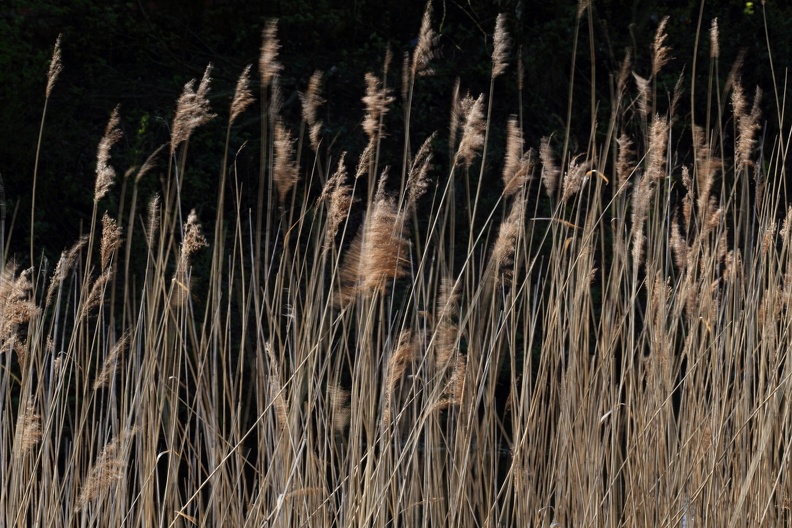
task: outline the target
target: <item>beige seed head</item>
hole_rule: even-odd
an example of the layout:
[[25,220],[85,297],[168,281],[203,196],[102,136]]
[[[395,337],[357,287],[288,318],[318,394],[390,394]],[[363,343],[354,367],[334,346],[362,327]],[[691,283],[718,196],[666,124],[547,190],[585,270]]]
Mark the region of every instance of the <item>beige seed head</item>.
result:
[[277,35],[277,20],[268,20],[262,34],[262,41],[261,52],[259,62],[259,69],[261,80],[261,84],[263,88],[268,87],[273,77],[279,74],[283,67],[277,60],[280,48],[280,44]]
[[492,56],[492,77],[494,78],[503,73],[508,65],[507,59],[511,43],[510,38],[505,28],[506,19],[504,14],[497,15],[494,37],[494,44]]
[[231,106],[230,113],[229,124],[233,123],[241,113],[243,113],[250,105],[254,100],[249,86],[250,82],[250,77],[251,65],[247,65],[238,79],[234,95]]
[[61,46],[62,34],[59,34],[56,40],[48,71],[47,80],[48,78],[45,95],[48,100],[53,88],[62,70],[61,53]]

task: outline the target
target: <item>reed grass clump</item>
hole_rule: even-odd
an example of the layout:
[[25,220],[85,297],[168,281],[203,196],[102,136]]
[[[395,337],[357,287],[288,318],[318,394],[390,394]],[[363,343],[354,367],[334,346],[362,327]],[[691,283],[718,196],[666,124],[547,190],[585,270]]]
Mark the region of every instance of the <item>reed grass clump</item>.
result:
[[[120,138],[124,110],[115,108],[99,144],[92,220],[87,234],[64,251],[52,271],[39,262],[24,272],[10,259],[0,274],[0,481],[0,524],[40,526],[687,526],[784,525],[792,518],[790,336],[792,288],[792,209],[785,202],[786,130],[773,139],[762,135],[762,91],[749,98],[737,68],[720,80],[717,22],[712,21],[707,119],[684,105],[680,83],[667,98],[656,80],[672,60],[663,18],[651,46],[649,71],[635,71],[628,51],[608,102],[569,100],[571,105],[590,105],[592,137],[577,152],[567,130],[527,146],[519,105],[524,88],[521,58],[514,60],[505,16],[495,22],[489,94],[469,95],[464,78],[447,88],[450,128],[417,138],[413,97],[441,60],[429,3],[414,52],[404,57],[400,98],[390,88],[390,51],[381,72],[363,77],[361,152],[336,152],[324,129],[322,75],[317,71],[300,94],[301,122],[291,124],[281,111],[279,41],[274,20],[264,27],[259,65],[261,147],[256,190],[242,189],[231,132],[256,101],[250,66],[242,72],[230,102],[215,216],[195,212],[182,198],[192,133],[217,121],[209,100],[212,66],[178,96],[170,140],[127,176],[133,192],[111,212],[106,204],[117,175],[110,154]],[[493,118],[492,99],[510,100],[503,87],[514,63],[520,70],[512,117],[502,123]],[[163,179],[160,194],[139,197],[139,182],[156,172]],[[386,114],[403,110],[404,131],[385,131]],[[45,90],[47,100],[61,66],[58,44]],[[576,24],[591,16],[591,3],[581,2]],[[241,195],[255,194],[255,212],[243,209]]]

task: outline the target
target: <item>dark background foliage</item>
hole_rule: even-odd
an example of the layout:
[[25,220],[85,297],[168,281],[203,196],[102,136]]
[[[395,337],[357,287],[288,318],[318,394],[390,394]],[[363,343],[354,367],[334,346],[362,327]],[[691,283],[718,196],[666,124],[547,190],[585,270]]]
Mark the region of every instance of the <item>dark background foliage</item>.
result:
[[[386,48],[389,44],[395,55],[388,82],[398,94],[401,56],[414,46],[424,7],[423,1],[355,0],[300,0],[253,2],[237,0],[168,1],[76,0],[5,0],[0,6],[0,170],[6,187],[10,253],[25,261],[35,149],[43,105],[47,68],[57,34],[63,34],[63,72],[52,93],[43,138],[35,221],[36,247],[53,257],[78,236],[90,216],[97,145],[111,110],[120,103],[124,137],[112,157],[120,179],[128,167],[142,163],[155,148],[168,140],[175,101],[187,81],[201,75],[208,62],[214,64],[211,98],[218,119],[198,131],[191,143],[183,202],[210,222],[223,143],[224,124],[236,79],[246,64],[257,64],[262,29],[267,18],[279,18],[284,115],[293,128],[299,125],[298,89],[303,91],[314,69],[325,71],[323,118],[334,157],[344,149],[356,155],[365,143],[360,128],[365,71],[381,72]],[[577,1],[531,2],[520,0],[434,0],[434,26],[442,35],[443,57],[435,62],[437,76],[420,79],[414,104],[413,141],[416,146],[434,130],[446,131],[453,80],[459,76],[463,89],[476,94],[488,91],[492,31],[498,12],[507,14],[515,52],[520,45],[525,66],[524,115],[526,145],[536,147],[542,136],[564,131]],[[680,71],[690,76],[701,4],[697,1],[636,0],[631,2],[595,1],[592,21],[596,79],[592,80],[587,16],[582,17],[575,77],[575,104],[571,132],[573,148],[585,149],[591,124],[588,103],[592,84],[602,102],[601,115],[606,116],[612,80],[627,47],[633,48],[635,70],[649,75],[651,42],[660,19],[669,15],[668,42],[675,58],[661,77],[659,95],[672,90]],[[755,84],[763,87],[768,133],[778,129],[776,104],[765,33],[765,14],[778,88],[783,87],[784,68],[792,56],[792,7],[780,2],[754,3],[732,0],[714,0],[703,5],[697,76],[706,79],[709,49],[708,34],[711,19],[718,16],[721,39],[721,83],[741,49],[747,53],[742,79],[750,94]],[[252,140],[237,160],[245,196],[254,196],[257,183],[259,112],[246,113],[235,130],[232,145]],[[514,66],[495,84],[493,150],[502,149],[502,135],[508,115],[517,112],[516,72]],[[160,190],[166,160],[141,183],[144,195]],[[390,115],[394,157],[400,155],[399,102]],[[112,213],[118,198],[118,186],[105,203]],[[706,96],[706,82],[700,82],[695,98]]]

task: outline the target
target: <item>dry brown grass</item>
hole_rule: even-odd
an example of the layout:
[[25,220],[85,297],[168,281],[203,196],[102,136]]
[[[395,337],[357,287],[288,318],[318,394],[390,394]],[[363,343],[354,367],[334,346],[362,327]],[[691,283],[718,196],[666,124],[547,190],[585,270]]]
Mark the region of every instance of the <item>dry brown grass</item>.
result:
[[[64,252],[52,273],[6,263],[0,275],[0,513],[3,525],[170,526],[690,526],[783,525],[790,520],[792,427],[790,374],[792,282],[792,209],[784,202],[784,141],[759,141],[760,91],[749,101],[735,66],[717,93],[718,24],[710,26],[710,93],[706,120],[684,129],[692,151],[677,150],[676,130],[686,124],[679,82],[670,96],[658,95],[657,77],[670,61],[664,18],[652,43],[650,71],[634,71],[630,52],[623,60],[607,116],[597,100],[582,102],[607,129],[575,153],[568,133],[547,136],[527,152],[520,116],[493,122],[494,79],[513,63],[504,17],[495,21],[490,95],[463,96],[466,79],[446,88],[452,111],[449,130],[428,135],[418,147],[409,131],[414,93],[440,56],[429,3],[414,53],[403,58],[401,99],[392,94],[389,53],[381,75],[366,74],[360,153],[335,153],[323,130],[321,72],[313,75],[301,95],[301,123],[289,123],[281,113],[279,46],[276,21],[266,23],[260,67],[262,148],[257,190],[244,189],[233,158],[231,128],[254,101],[249,67],[242,72],[230,104],[214,227],[207,237],[180,191],[189,162],[188,141],[196,127],[212,123],[209,67],[197,87],[189,82],[177,102],[167,166],[155,167],[156,151],[130,179],[132,201],[119,200],[118,221],[104,211],[115,177],[111,149],[117,148],[121,116],[116,109],[99,144],[93,217],[86,236]],[[384,116],[401,105],[405,115],[403,151],[385,157]],[[148,197],[147,219],[137,211],[138,182],[155,172],[163,181],[162,195]],[[256,215],[242,209],[242,192],[255,193]],[[483,199],[482,185],[498,186],[494,205]],[[46,97],[60,67],[57,45]],[[434,152],[440,142],[450,150],[447,165]],[[466,245],[457,242],[458,224],[469,234]],[[579,2],[578,24],[592,5]],[[401,168],[384,167],[385,159],[401,159]]]

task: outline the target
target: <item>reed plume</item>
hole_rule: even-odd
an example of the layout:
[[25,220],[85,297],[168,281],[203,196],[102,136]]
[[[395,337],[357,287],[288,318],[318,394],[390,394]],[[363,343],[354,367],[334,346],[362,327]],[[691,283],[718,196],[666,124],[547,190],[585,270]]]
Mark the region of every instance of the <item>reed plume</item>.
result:
[[47,82],[45,94],[46,98],[49,99],[53,88],[63,68],[61,57],[61,48],[62,34],[59,34],[55,43],[47,75]]
[[666,47],[664,43],[667,37],[665,30],[669,17],[665,16],[661,21],[656,31],[652,47],[652,77],[656,77],[660,70],[672,59],[669,55],[670,48]]
[[542,164],[541,178],[546,190],[547,194],[550,198],[554,197],[556,193],[560,171],[556,163],[554,153],[551,146],[549,137],[542,137],[540,144],[539,156]]
[[94,381],[93,386],[93,390],[97,390],[108,385],[112,380],[115,375],[118,368],[119,359],[123,353],[129,342],[131,333],[128,329],[115,344],[108,354],[104,362],[101,370]]
[[384,400],[382,414],[382,419],[383,425],[387,427],[392,422],[392,404],[395,391],[398,383],[402,378],[407,368],[413,360],[416,354],[416,346],[411,333],[409,330],[403,330],[399,336],[398,343],[396,347],[388,361],[384,387]]
[[68,276],[71,270],[77,261],[80,253],[88,241],[88,236],[84,235],[68,250],[63,251],[54,271],[47,292],[45,306],[49,306],[56,290]]
[[262,33],[262,43],[259,62],[259,70],[261,81],[261,87],[267,88],[274,77],[279,74],[283,67],[278,61],[278,57],[280,45],[277,35],[277,20],[268,20]]
[[299,179],[299,169],[295,159],[294,140],[291,134],[279,119],[275,124],[274,140],[275,152],[275,159],[273,173],[273,180],[276,186],[278,192],[280,204],[283,205],[287,195]]
[[106,269],[111,259],[122,243],[121,234],[122,231],[114,219],[113,219],[105,212],[102,218],[102,237],[100,247],[101,268]]
[[33,401],[28,401],[23,412],[18,418],[16,433],[16,439],[14,443],[16,447],[14,454],[16,458],[21,458],[31,453],[34,447],[41,441],[42,431],[41,416],[36,411]]
[[339,226],[347,219],[352,203],[352,188],[346,181],[348,177],[345,161],[345,157],[346,153],[343,153],[339,159],[338,168],[331,178],[327,181],[320,199],[326,203],[327,211],[327,223],[325,239],[325,249],[329,249],[332,245],[338,231]]
[[317,112],[319,107],[326,102],[322,97],[321,80],[322,82],[322,71],[315,71],[312,75],[310,79],[305,93],[298,93],[302,104],[302,116],[309,128],[309,138],[311,146],[314,151],[318,150],[322,123],[317,116]]
[[98,203],[107,193],[114,182],[115,176],[115,171],[110,164],[110,149],[122,138],[122,133],[118,127],[120,121],[119,114],[119,108],[117,105],[112,113],[105,130],[105,132],[99,144],[97,154],[96,183],[95,181],[94,203]]
[[434,74],[434,70],[430,66],[430,62],[438,56],[439,35],[434,32],[431,19],[432,13],[432,6],[430,0],[426,5],[419,33],[417,44],[413,54],[410,72],[413,79],[416,75],[427,76]]
[[250,89],[250,77],[251,65],[247,65],[244,69],[237,82],[230,110],[229,124],[231,124],[254,102],[254,98]]
[[507,59],[511,43],[510,38],[505,28],[506,19],[504,14],[502,13],[496,17],[496,24],[493,41],[492,64],[492,78],[497,77],[503,73],[508,65]]
[[107,443],[91,469],[80,490],[75,511],[81,511],[90,503],[98,498],[103,492],[107,492],[125,476],[127,465],[127,452],[132,439],[138,431],[138,427],[132,427],[121,432],[111,441]]
[[378,136],[382,135],[381,126],[381,121],[387,113],[390,105],[394,100],[389,89],[383,88],[380,79],[375,75],[369,72],[365,74],[366,94],[362,99],[366,109],[365,115],[362,126],[370,142],[374,142]]
[[472,164],[475,158],[480,154],[484,144],[485,123],[483,110],[484,98],[483,94],[474,99],[468,94],[459,102],[459,113],[463,120],[462,129],[462,135],[455,158],[455,164],[464,163],[465,167],[469,168]]
[[507,142],[506,151],[502,176],[504,184],[504,196],[512,196],[523,187],[530,176],[533,169],[534,162],[532,150],[526,153],[523,152],[524,143],[523,134],[517,122],[516,116],[511,116],[507,124]]
[[210,89],[212,65],[211,62],[206,68],[196,91],[194,79],[185,84],[183,91],[177,101],[177,107],[171,129],[171,147],[170,152],[172,156],[180,144],[188,140],[196,128],[208,122],[217,115],[210,112],[210,105],[207,97]]

